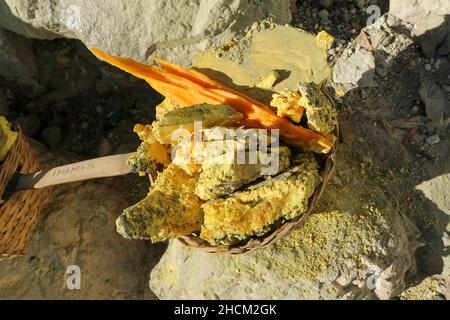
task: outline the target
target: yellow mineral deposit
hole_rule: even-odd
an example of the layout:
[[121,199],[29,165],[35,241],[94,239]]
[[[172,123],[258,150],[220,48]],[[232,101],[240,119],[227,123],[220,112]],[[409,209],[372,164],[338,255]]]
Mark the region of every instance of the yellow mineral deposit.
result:
[[[273,25],[271,29],[254,33],[252,32],[231,47],[210,49],[194,58],[193,65],[212,78],[232,87],[240,86],[244,88],[253,86],[259,82],[260,78],[276,70],[280,73],[280,77],[273,87],[273,92],[279,92],[284,89],[295,89],[298,82],[312,82],[319,84],[331,76],[331,70],[327,61],[327,55],[323,48],[323,40],[316,41],[315,36],[299,29],[287,26],[279,26]],[[245,90],[246,94],[257,99],[261,98],[257,91]],[[266,103],[271,101],[262,101]]]
[[18,134],[17,132],[12,131],[10,123],[9,123],[5,117],[1,116],[0,117],[0,161],[4,161],[7,155],[14,144],[17,138]]
[[184,170],[171,163],[157,178],[147,197],[133,206],[126,209],[122,215],[116,220],[117,230],[124,238],[145,239],[149,239],[153,242],[158,242],[188,234],[200,230],[203,220],[203,214],[201,208],[202,201],[194,194],[196,184],[198,179],[198,175],[192,176],[187,175]]
[[277,115],[281,117],[289,117],[293,122],[299,123],[301,120],[305,111],[303,106],[300,103],[301,96],[298,90],[282,90],[279,94],[277,93],[272,96],[271,106],[277,109]]

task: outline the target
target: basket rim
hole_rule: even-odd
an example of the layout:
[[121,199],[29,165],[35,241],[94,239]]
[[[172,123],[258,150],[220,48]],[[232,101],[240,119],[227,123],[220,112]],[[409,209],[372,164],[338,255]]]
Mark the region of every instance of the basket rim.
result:
[[[247,242],[234,245],[223,245],[213,246],[198,236],[190,235],[181,236],[175,239],[181,242],[184,246],[202,251],[207,253],[216,254],[228,254],[237,255],[251,252],[267,246],[280,239],[286,236],[291,232],[302,227],[313,212],[325,189],[326,185],[333,175],[336,167],[336,157],[340,134],[338,119],[336,119],[336,125],[333,133],[337,138],[329,153],[325,154],[325,162],[319,173],[322,179],[316,187],[314,193],[309,199],[308,209],[303,213],[289,220],[283,221],[279,227],[261,237],[255,238],[250,238]],[[334,100],[329,92],[326,88],[322,87],[323,91],[327,96],[335,108],[336,106]]]

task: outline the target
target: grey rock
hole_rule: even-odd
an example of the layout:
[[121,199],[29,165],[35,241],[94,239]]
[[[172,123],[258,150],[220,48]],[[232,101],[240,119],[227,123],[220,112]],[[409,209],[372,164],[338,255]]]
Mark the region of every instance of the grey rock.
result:
[[425,142],[432,146],[433,145],[438,144],[440,142],[440,138],[439,135],[434,135],[427,137],[425,140]]
[[52,148],[56,147],[61,141],[62,137],[61,132],[61,128],[59,127],[46,127],[42,132],[42,138],[46,145]]
[[382,44],[383,44],[384,40],[388,37],[388,33],[387,32],[377,28],[373,28],[373,27],[367,29],[367,32],[369,35],[371,43],[374,49],[379,49]]
[[440,65],[440,60],[438,60],[434,63],[433,67],[437,70],[439,69]]
[[379,50],[374,53],[375,54],[376,68],[376,72],[379,76],[383,78],[387,76],[389,73],[391,65],[389,57],[384,51]]
[[447,0],[404,0],[391,0],[389,7],[390,13],[396,16],[401,19],[409,22],[414,24],[424,18],[429,16],[450,14],[450,2]]
[[[272,245],[244,255],[209,254],[194,249],[186,248],[176,240],[171,242],[168,249],[158,264],[152,271],[150,277],[150,287],[160,299],[369,299],[374,298],[387,299],[398,295],[405,289],[405,279],[408,272],[415,268],[414,253],[418,245],[417,241],[418,231],[406,217],[400,215],[394,210],[382,191],[376,186],[358,182],[349,165],[345,170],[345,179],[357,184],[351,191],[342,193],[338,187],[330,185],[323,195],[320,205],[302,228],[279,240]],[[372,190],[366,194],[365,188]]]
[[250,1],[238,0],[231,3],[221,0],[186,0],[178,1],[157,0],[153,1],[139,0],[132,1],[126,0],[101,0],[93,1],[75,0],[41,1],[32,4],[27,0],[7,0],[0,12],[0,25],[25,36],[50,39],[56,36],[80,39],[87,47],[97,47],[109,53],[145,61],[148,55],[158,55],[173,62],[189,65],[195,52],[223,43],[244,32],[245,28],[251,26],[254,21],[272,17],[274,22],[281,24],[289,23],[292,19],[289,0]]
[[416,189],[422,191],[425,197],[435,204],[440,210],[450,216],[450,197],[448,197],[448,187],[450,184],[450,173],[440,175],[429,180],[424,181],[420,184],[416,186]]
[[[445,230],[442,234],[439,244],[442,245],[442,257],[443,267],[439,275],[442,278],[447,280],[447,288],[450,288],[450,255],[444,253],[450,251],[450,198],[448,195],[448,187],[450,184],[450,173],[446,173],[437,176],[429,180],[424,181],[415,187],[416,189],[421,191],[425,197],[429,200],[442,212],[448,216],[446,221]],[[450,296],[450,292],[446,291],[448,295]]]
[[[434,57],[438,49],[439,49],[450,32],[450,15],[444,16],[443,15],[439,16],[429,16],[422,19],[416,22],[415,27],[412,32],[412,35],[417,42],[420,46],[425,56],[428,58]],[[442,50],[445,51],[445,48]]]
[[375,71],[375,60],[373,55],[369,52],[365,50],[361,50],[354,53],[346,59],[339,59],[336,64],[334,68],[333,77],[334,82],[342,84],[352,84],[357,85],[361,87],[367,87],[374,86],[373,78]]
[[421,98],[425,105],[427,117],[432,121],[432,126],[438,127],[442,125],[443,121],[443,114],[446,102],[445,94],[438,84],[430,77],[425,77],[422,81],[419,91]]
[[393,28],[397,27],[401,24],[401,20],[395,16],[391,14],[388,14],[386,18],[386,23],[389,27],[393,27]]
[[[58,35],[39,27],[34,27],[34,26],[23,21],[14,14],[14,4],[10,3],[10,1],[0,1],[0,26],[6,29],[11,30],[22,35],[27,38],[44,39],[53,39],[58,37]],[[30,16],[32,16],[32,10],[30,7]]]
[[322,20],[328,18],[329,14],[329,12],[325,9],[322,10],[318,12],[320,13],[318,15]]
[[[410,36],[403,33],[399,30],[393,30],[387,27],[387,20],[393,16],[389,14],[385,14],[373,24],[365,28],[365,30],[369,37],[371,42],[374,49],[383,51],[388,55],[394,58],[404,51],[409,47],[413,45],[414,43]],[[360,35],[357,41],[367,48],[367,41]]]
[[26,135],[30,137],[34,137],[38,132],[40,128],[41,123],[39,118],[36,115],[32,114],[27,116],[22,116],[18,118],[17,118],[15,122],[20,126],[25,134]]

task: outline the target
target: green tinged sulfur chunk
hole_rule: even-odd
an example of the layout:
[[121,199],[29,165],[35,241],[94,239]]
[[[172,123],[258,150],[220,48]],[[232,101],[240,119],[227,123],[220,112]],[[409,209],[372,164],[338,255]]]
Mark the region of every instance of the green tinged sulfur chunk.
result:
[[243,119],[243,115],[235,110],[231,107],[226,105],[215,105],[203,104],[188,107],[180,108],[171,111],[164,115],[160,121],[155,122],[154,129],[155,136],[161,143],[168,144],[172,144],[178,141],[177,130],[182,130],[186,133],[190,133],[194,132],[194,121],[201,121],[201,128],[208,128],[216,126],[221,126],[228,127],[236,125],[239,121]]
[[300,105],[305,108],[309,128],[319,132],[327,134],[332,132],[335,128],[337,123],[337,111],[332,103],[326,95],[322,91],[319,85],[312,83],[300,82],[298,86],[299,91],[302,96],[299,101]]
[[157,167],[157,162],[147,156],[148,152],[148,144],[143,141],[138,148],[135,154],[130,157],[127,162],[132,172],[142,174],[150,174],[155,171]]

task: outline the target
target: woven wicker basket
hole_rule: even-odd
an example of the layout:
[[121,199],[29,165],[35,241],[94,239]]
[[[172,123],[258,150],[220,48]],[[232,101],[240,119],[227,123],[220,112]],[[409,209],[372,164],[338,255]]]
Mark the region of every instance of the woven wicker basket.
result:
[[[282,222],[281,226],[262,237],[256,238],[252,238],[248,241],[240,244],[229,246],[225,245],[213,246],[197,236],[192,235],[179,237],[178,240],[186,246],[206,252],[219,254],[224,253],[236,255],[246,253],[257,250],[266,246],[287,235],[294,230],[302,227],[307,219],[311,215],[323,192],[327,183],[334,173],[336,162],[336,155],[339,137],[339,127],[337,124],[333,133],[337,138],[336,142],[329,153],[323,156],[319,160],[321,167],[320,173],[322,180],[317,186],[314,193],[309,200],[308,208],[306,212],[290,220]],[[335,104],[331,94],[323,87],[325,93],[335,107]]]
[[[12,258],[23,254],[31,237],[33,230],[37,223],[39,215],[45,203],[51,196],[52,192],[51,188],[28,190],[14,193],[7,201],[0,206],[0,261],[4,259]],[[0,196],[4,193],[6,187],[11,178],[16,171],[23,173],[32,173],[40,170],[39,164],[35,155],[31,149],[21,129],[17,126],[14,130],[18,132],[18,138],[1,166],[0,173]]]

